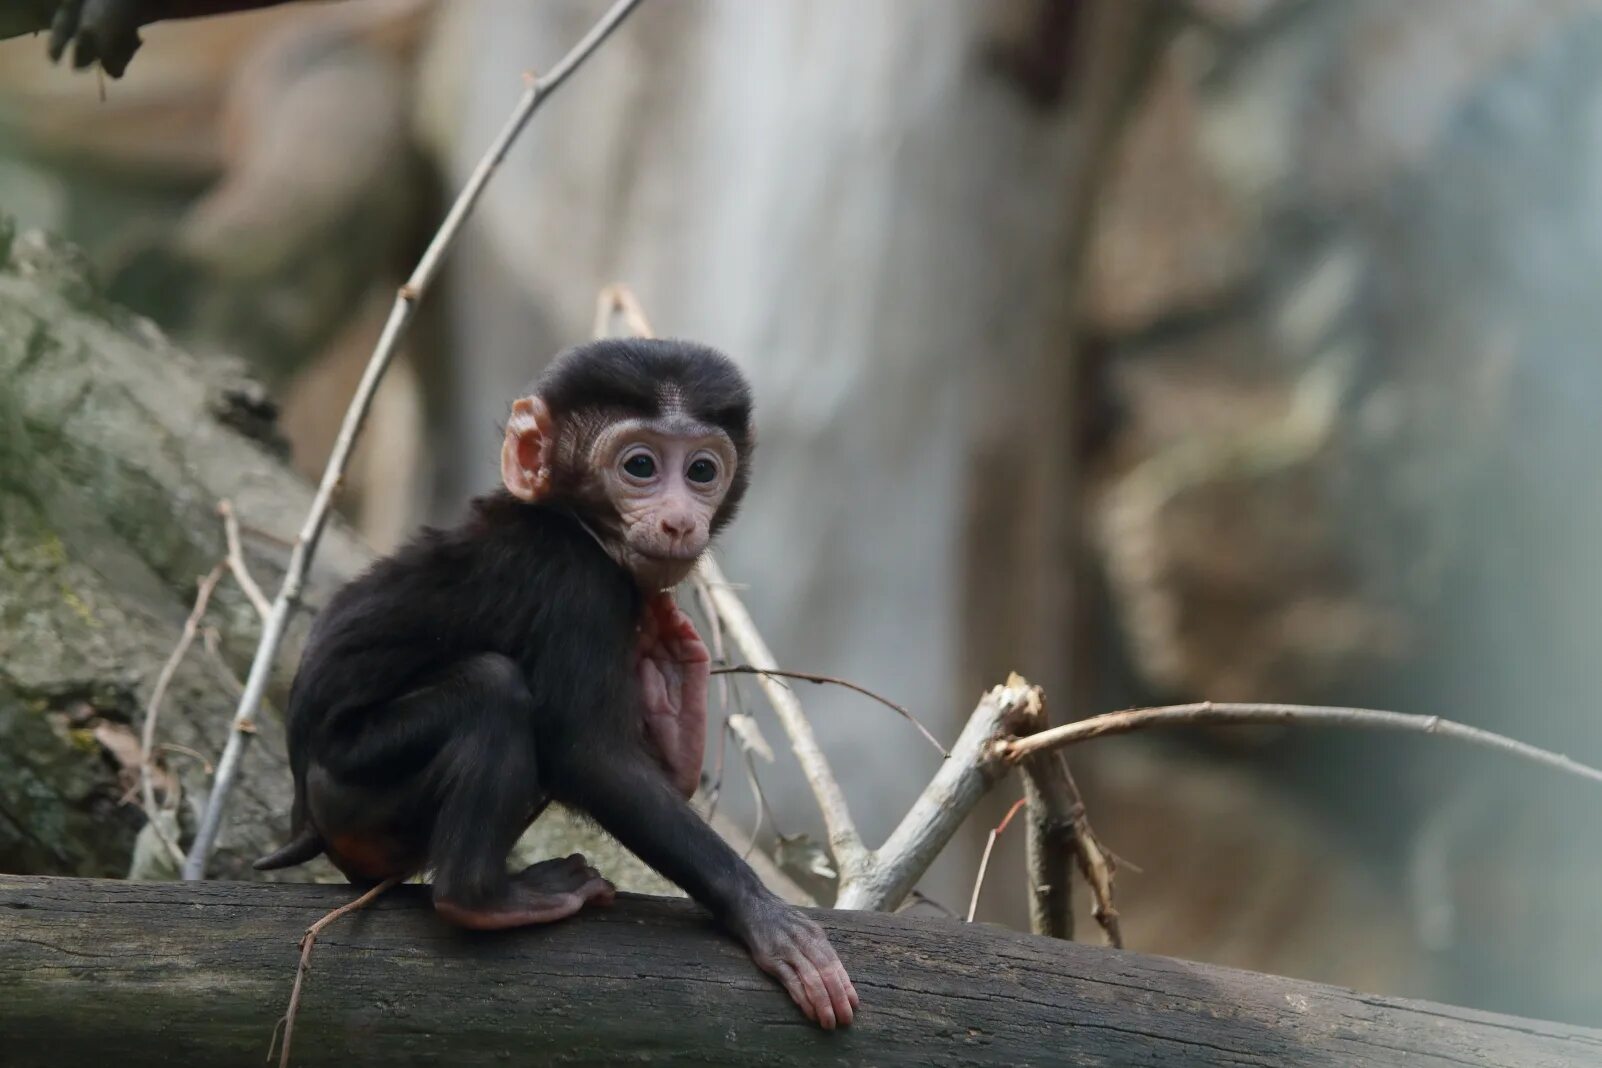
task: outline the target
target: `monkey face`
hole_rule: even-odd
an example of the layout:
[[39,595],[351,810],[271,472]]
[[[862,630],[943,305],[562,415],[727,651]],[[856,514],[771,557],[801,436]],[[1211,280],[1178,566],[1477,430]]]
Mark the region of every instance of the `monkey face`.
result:
[[576,509],[610,553],[648,592],[670,587],[682,580],[708,546],[718,514],[736,483],[740,454],[727,432],[678,412],[656,417],[574,418],[565,429],[537,397],[518,401],[503,456],[503,475],[508,489],[525,501],[558,500]]
[[619,421],[598,436],[593,449],[593,467],[618,518],[623,542],[630,553],[644,560],[670,564],[694,564],[710,542],[712,522],[731,485],[738,461],[734,447],[724,432],[681,417],[673,419]]
[[750,392],[735,365],[716,351],[684,342],[631,340],[594,342],[559,355],[531,395],[514,401],[502,450],[502,478],[509,493],[527,502],[560,504],[572,510],[608,552],[649,593],[682,581],[719,529],[733,517],[748,482],[752,442]]

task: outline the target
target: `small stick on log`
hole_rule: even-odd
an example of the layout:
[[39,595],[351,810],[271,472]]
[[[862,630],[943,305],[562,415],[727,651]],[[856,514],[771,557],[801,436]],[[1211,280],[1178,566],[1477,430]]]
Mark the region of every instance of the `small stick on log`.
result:
[[[322,930],[345,915],[363,908],[404,880],[401,876],[392,876],[373,887],[354,900],[331,911],[308,927],[300,940],[301,953],[287,1010],[280,1021],[283,1035],[279,1068],[289,1068],[294,1025],[297,1016],[303,985],[316,939]],[[267,1060],[271,1061],[272,1047],[270,1043]],[[276,1043],[277,1033],[276,1027],[272,1041]]]

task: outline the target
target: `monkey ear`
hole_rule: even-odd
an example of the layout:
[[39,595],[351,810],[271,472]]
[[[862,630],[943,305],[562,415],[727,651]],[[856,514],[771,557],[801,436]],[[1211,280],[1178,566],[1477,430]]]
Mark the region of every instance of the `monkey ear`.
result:
[[536,395],[515,400],[506,428],[501,457],[502,482],[510,493],[524,501],[535,502],[546,496],[550,488],[549,451],[553,442],[554,421],[544,401]]

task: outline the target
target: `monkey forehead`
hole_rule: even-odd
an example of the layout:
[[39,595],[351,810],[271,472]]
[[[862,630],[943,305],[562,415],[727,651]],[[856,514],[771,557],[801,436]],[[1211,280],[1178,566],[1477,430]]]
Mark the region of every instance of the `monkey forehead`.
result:
[[675,440],[711,447],[731,457],[735,451],[733,443],[726,432],[718,426],[704,422],[682,411],[674,410],[660,416],[644,417],[624,417],[611,420],[593,436],[591,449],[595,455],[607,455],[633,442],[644,439]]
[[751,394],[746,380],[732,360],[716,350],[694,342],[666,339],[609,339],[576,346],[559,354],[536,383],[534,390],[558,416],[601,410],[622,411],[641,416],[668,416],[677,410],[691,412],[703,422],[716,424],[735,437],[748,437],[751,412]]

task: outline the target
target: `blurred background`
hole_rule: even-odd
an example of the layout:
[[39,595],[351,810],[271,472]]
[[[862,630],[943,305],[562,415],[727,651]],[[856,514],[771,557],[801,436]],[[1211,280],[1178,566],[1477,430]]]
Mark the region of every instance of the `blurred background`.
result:
[[[1585,0],[1008,0],[905,3],[689,1],[646,4],[532,124],[488,192],[382,391],[341,505],[363,540],[384,551],[420,522],[447,522],[496,478],[500,418],[552,353],[588,336],[600,286],[630,284],[662,333],[704,340],[733,354],[755,381],[762,443],[754,492],[722,558],[784,666],[849,678],[911,707],[941,738],[953,738],[981,691],[1016,669],[1046,688],[1058,722],[1131,705],[1202,699],[1335,703],[1441,715],[1602,764],[1602,352],[1602,2]],[[397,285],[534,70],[550,66],[604,7],[580,0],[347,0],[153,27],[122,81],[50,66],[36,37],[0,43],[0,214],[81,245],[103,290],[204,359],[246,368],[298,471],[316,478]],[[1520,1013],[1602,1025],[1602,795],[1592,786],[1433,738],[1260,729],[1142,735],[1096,742],[1070,753],[1099,833],[1121,859],[1120,908],[1131,948]],[[939,759],[901,720],[843,690],[801,694],[870,841],[890,831]],[[14,814],[28,767],[0,759],[0,869],[122,874],[125,854],[49,855]],[[986,833],[1017,793],[1007,784],[921,885],[929,914],[965,905]],[[786,751],[759,772],[769,808],[760,837],[817,831],[816,811]],[[992,860],[979,917],[1025,927],[1021,831]],[[749,822],[752,791],[731,772],[723,804]]]

